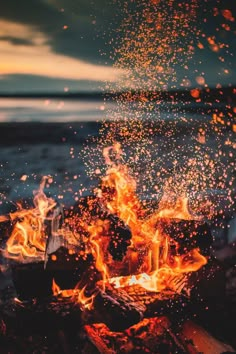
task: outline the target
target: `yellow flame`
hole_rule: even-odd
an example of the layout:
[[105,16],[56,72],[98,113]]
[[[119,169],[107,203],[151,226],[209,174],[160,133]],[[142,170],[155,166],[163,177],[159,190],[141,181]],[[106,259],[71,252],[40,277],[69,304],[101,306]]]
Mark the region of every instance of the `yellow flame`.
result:
[[[122,153],[119,143],[104,149],[104,157],[108,167],[105,175],[102,179],[101,188],[98,192],[98,200],[107,211],[118,216],[121,220],[129,226],[132,236],[131,244],[128,248],[122,262],[114,261],[108,251],[108,247],[110,242],[109,223],[91,216],[91,209],[97,206],[91,201],[89,209],[85,208],[82,212],[82,216],[78,217],[74,215],[68,221],[61,233],[67,243],[75,245],[83,239],[85,243],[85,253],[92,253],[94,257],[94,264],[97,270],[101,274],[103,286],[110,282],[116,287],[130,286],[137,284],[150,291],[160,291],[173,284],[172,279],[181,279],[183,275],[200,269],[208,261],[197,248],[182,254],[178,254],[178,244],[170,235],[163,231],[163,225],[170,223],[171,219],[184,220],[200,220],[191,214],[188,208],[188,200],[185,196],[175,197],[164,194],[159,204],[159,208],[150,216],[147,215],[136,193],[136,181],[130,174],[127,166],[121,163]],[[44,259],[46,240],[44,221],[49,218],[48,213],[56,204],[51,198],[47,198],[43,190],[47,179],[45,176],[38,190],[34,194],[34,208],[26,210],[19,207],[17,211],[6,217],[0,217],[0,221],[11,220],[15,223],[12,233],[7,242],[5,256],[17,259],[21,261],[40,260]],[[53,294],[61,298],[70,297],[80,304],[83,309],[91,309],[95,295],[84,295],[87,284],[80,290],[78,285],[74,290],[61,290],[54,279],[52,285]],[[89,236],[84,237],[83,233]]]
[[[129,264],[129,269],[131,276],[111,277],[110,272],[103,259],[100,258],[99,267],[106,266],[106,277],[109,277],[110,281],[115,283],[115,286],[129,286],[136,282],[146,289],[153,291],[162,291],[167,285],[166,281],[170,275],[176,277],[180,276],[184,273],[196,271],[202,267],[207,261],[205,257],[201,255],[199,249],[194,249],[183,255],[176,254],[172,254],[170,245],[176,242],[168,235],[164,234],[161,229],[160,222],[167,223],[172,219],[185,220],[200,220],[191,214],[188,208],[188,198],[184,196],[179,197],[172,200],[168,195],[164,194],[159,204],[159,208],[149,218],[145,217],[145,212],[136,194],[136,183],[133,177],[129,173],[127,166],[112,161],[110,155],[121,157],[120,145],[116,144],[113,151],[111,147],[105,149],[104,154],[105,160],[109,167],[102,181],[102,190],[113,191],[108,200],[105,195],[103,199],[108,210],[112,213],[116,214],[130,227],[132,234],[132,243],[123,262]],[[97,244],[98,249],[96,254],[99,254],[99,245]]]
[[[23,262],[27,260],[27,262],[35,260],[43,260],[46,246],[46,239],[44,222],[49,212],[56,204],[51,198],[47,198],[43,191],[47,178],[48,177],[44,177],[38,190],[34,192],[34,208],[28,209],[22,209],[20,205],[18,205],[18,210],[14,213],[9,214],[9,218],[14,224],[13,230],[6,244],[6,249],[4,253],[5,257],[11,258]],[[4,217],[0,217],[0,221],[4,221]]]

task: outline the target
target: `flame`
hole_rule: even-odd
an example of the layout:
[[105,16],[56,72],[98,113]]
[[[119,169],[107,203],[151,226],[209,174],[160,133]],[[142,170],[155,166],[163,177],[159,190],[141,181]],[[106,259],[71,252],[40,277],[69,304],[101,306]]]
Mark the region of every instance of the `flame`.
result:
[[55,281],[53,277],[52,284],[52,292],[54,296],[61,298],[71,298],[76,295],[78,294],[79,290],[77,289],[61,289],[57,283]]
[[28,261],[26,262],[44,260],[44,256],[46,245],[46,238],[44,222],[48,217],[48,212],[55,207],[56,203],[51,198],[47,198],[43,190],[48,177],[44,177],[42,180],[38,190],[34,192],[34,208],[28,209],[23,209],[19,203],[18,206],[18,210],[6,217],[0,217],[1,222],[2,221],[10,219],[14,226],[11,234],[6,244],[6,249],[4,252],[5,257],[11,258],[21,262]]
[[[171,220],[201,220],[190,213],[188,206],[188,199],[185,195],[177,196],[166,191],[159,204],[159,208],[150,215],[144,208],[136,193],[136,182],[130,173],[127,167],[122,161],[123,154],[119,143],[104,149],[104,156],[107,167],[107,171],[101,182],[101,188],[97,190],[97,198],[94,205],[92,200],[88,207],[83,210],[80,216],[72,215],[60,229],[58,219],[54,220],[54,213],[49,214],[56,205],[55,201],[45,196],[44,189],[47,177],[43,178],[39,188],[34,194],[34,208],[28,209],[23,209],[19,205],[17,211],[7,216],[0,216],[0,221],[11,220],[14,225],[13,230],[6,244],[5,256],[22,262],[40,260],[44,260],[47,236],[45,226],[45,220],[51,220],[51,237],[57,236],[57,231],[60,230],[60,235],[65,240],[65,244],[74,246],[73,251],[78,253],[78,257],[91,253],[94,258],[94,266],[101,276],[104,288],[108,282],[117,288],[131,286],[137,284],[149,291],[159,292],[166,288],[179,291],[179,285],[188,273],[196,271],[206,264],[207,260],[200,252],[198,248],[188,251],[184,254],[180,253],[178,243],[173,239],[173,235],[168,234],[164,226],[172,222]],[[103,220],[98,217],[92,217],[91,212],[95,206],[99,202],[103,209],[118,216],[130,229],[132,236],[131,243],[122,262],[114,261],[108,251],[110,239],[109,228],[109,220]],[[96,294],[88,295],[87,284],[79,285],[74,289],[60,289],[53,278],[52,288],[53,294],[59,298],[70,298],[81,305],[81,309],[91,309],[93,305],[93,300]],[[76,252],[76,248],[81,242],[84,246],[84,250]]]
[[75,289],[60,289],[59,285],[56,283],[54,279],[53,278],[52,285],[52,289],[53,295],[61,299],[71,298],[72,301],[79,304],[82,310],[91,310],[93,306],[93,302],[96,295],[94,293],[90,296],[85,295],[86,287],[85,285],[82,289],[78,289],[79,284]]
[[[184,254],[178,254],[178,244],[168,235],[162,231],[162,223],[169,223],[171,219],[184,220],[199,220],[199,218],[192,215],[189,210],[188,205],[188,198],[185,196],[174,198],[170,195],[164,194],[159,204],[159,208],[149,217],[145,217],[145,212],[136,194],[136,183],[133,177],[129,173],[127,166],[120,163],[121,153],[119,144],[115,144],[114,149],[111,147],[105,149],[104,154],[105,160],[109,167],[102,181],[102,190],[105,190],[105,195],[101,195],[108,210],[117,215],[130,227],[132,234],[132,242],[123,261],[129,265],[129,276],[111,277],[107,264],[101,258],[99,261],[99,271],[102,267],[106,267],[106,277],[109,277],[109,282],[116,287],[132,286],[134,284],[139,284],[144,288],[151,291],[160,291],[167,287],[170,277],[182,277],[183,275],[197,270],[207,263],[207,259],[200,253],[199,249],[196,248]],[[110,156],[112,154],[119,159],[118,163],[113,161]],[[171,252],[171,245],[176,245],[176,253]],[[106,191],[110,192],[109,199],[106,195]],[[101,251],[98,244],[97,255]]]
[[92,294],[91,296],[86,296],[85,294],[86,286],[84,286],[79,292],[77,297],[76,298],[77,302],[80,304],[82,309],[91,310],[93,307],[94,297],[95,299],[96,294]]
[[52,291],[54,296],[58,296],[60,294],[61,290],[60,288],[56,283],[53,277],[52,284]]

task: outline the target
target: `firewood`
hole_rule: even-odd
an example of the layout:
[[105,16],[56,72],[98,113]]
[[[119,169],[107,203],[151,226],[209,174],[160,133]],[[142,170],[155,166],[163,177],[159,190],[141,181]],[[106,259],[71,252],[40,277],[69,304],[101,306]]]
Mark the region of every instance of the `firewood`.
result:
[[34,298],[38,298],[47,297],[52,294],[52,278],[50,273],[44,271],[44,262],[30,263],[25,263],[11,262],[12,278],[16,291],[18,298],[22,300],[28,300]]
[[169,333],[170,321],[165,317],[155,318],[145,319],[123,332],[113,332],[105,325],[101,323],[91,325],[87,325],[84,327],[86,335],[96,348],[100,354],[112,353],[121,354],[164,353],[177,353],[182,354],[187,353],[180,342],[176,339],[172,338]]
[[231,346],[220,341],[213,337],[205,330],[194,322],[188,320],[177,327],[174,328],[169,318],[162,316],[143,320],[137,324],[122,332],[112,332],[106,325],[102,323],[90,325],[85,325],[84,329],[89,341],[93,344],[100,354],[111,353],[121,354],[146,353],[162,353],[166,352],[170,353],[189,354],[200,354],[198,353],[210,354],[235,353],[235,351]]
[[87,237],[89,237],[88,231],[81,228],[80,220],[84,220],[88,225],[96,220],[100,220],[107,223],[109,226],[109,230],[103,230],[103,234],[108,233],[109,239],[108,251],[111,255],[114,260],[122,261],[122,260],[126,253],[132,236],[130,229],[127,224],[116,215],[108,212],[101,204],[99,198],[93,195],[92,195],[78,199],[78,204],[69,210],[65,211],[66,218],[66,222],[69,226],[71,230],[79,234],[87,233]]
[[213,257],[209,257],[206,265],[205,265],[197,271],[193,272],[188,275],[187,285],[186,285],[189,290],[190,297],[191,301],[195,303],[210,302],[223,301],[226,293],[226,276],[224,267]]
[[81,325],[81,308],[79,304],[72,302],[70,298],[61,300],[54,297],[48,297],[48,299],[44,299],[28,301],[23,302],[17,299],[12,299],[1,304],[0,309],[1,318],[4,322],[8,331],[9,330],[14,332],[18,335],[22,334],[37,333],[45,333],[53,328],[56,332],[61,329],[66,329],[69,324],[71,331],[74,327],[77,331]]
[[92,322],[102,322],[106,324],[111,330],[118,331],[123,330],[142,320],[145,309],[145,305],[140,302],[135,301],[127,292],[121,289],[115,289],[111,286],[107,285],[105,289],[99,289],[97,294],[94,300],[92,315]]
[[213,337],[204,329],[192,321],[188,320],[183,325],[179,334],[178,335],[181,339],[186,349],[190,354],[201,353],[214,354],[231,353],[235,353],[235,350],[231,346],[220,341]]
[[95,350],[97,349],[98,353],[103,354],[116,354],[116,352],[111,348],[109,348],[109,343],[108,346],[105,340],[101,337],[99,331],[104,328],[107,328],[108,332],[110,330],[103,324],[97,324],[95,325],[86,325],[84,328],[88,338],[91,343],[92,343]]
[[[81,280],[85,278],[87,279],[87,283],[92,283],[91,286],[94,286],[96,280],[98,276],[97,272],[94,268],[94,260],[91,254],[85,254],[82,256],[75,252],[71,253],[68,249],[64,247],[60,247],[56,252],[49,256],[45,271],[49,273],[56,283],[61,289],[74,289]],[[90,278],[94,275],[94,281]],[[91,267],[94,271],[90,272]]]
[[181,312],[185,312],[185,307],[187,306],[193,309],[201,307],[205,312],[205,308],[215,308],[224,304],[226,291],[225,292],[226,280],[224,269],[220,264],[220,263],[213,258],[209,258],[208,263],[198,270],[198,271],[180,275],[172,278],[170,276],[169,285],[172,294],[167,295],[166,290],[161,292],[159,296],[163,298],[163,300],[160,304],[159,298],[153,300],[147,308],[147,313],[150,315],[154,314],[158,315],[159,310],[166,310],[166,305],[171,312],[171,308],[181,310]]
[[160,226],[163,232],[168,235],[177,242],[178,246],[178,252],[181,254],[185,253],[190,250],[194,248],[199,248],[202,254],[208,256],[210,253],[210,247],[212,246],[213,240],[210,229],[209,225],[207,223],[195,220],[186,220],[164,219],[160,221]]
[[0,310],[3,315],[2,319],[7,321],[14,327],[19,325],[19,331],[26,329],[32,330],[34,327],[37,331],[40,327],[43,330],[49,326],[61,326],[68,322],[74,322],[77,329],[82,322],[85,323],[103,322],[109,326],[112,330],[123,330],[138,322],[142,319],[145,308],[143,304],[135,302],[126,292],[120,289],[114,289],[111,287],[105,290],[97,289],[92,310],[88,310],[78,301],[76,301],[76,294],[73,298],[73,293],[69,298],[49,296],[48,298],[33,299],[30,301],[23,301],[14,299],[4,302],[1,306]]

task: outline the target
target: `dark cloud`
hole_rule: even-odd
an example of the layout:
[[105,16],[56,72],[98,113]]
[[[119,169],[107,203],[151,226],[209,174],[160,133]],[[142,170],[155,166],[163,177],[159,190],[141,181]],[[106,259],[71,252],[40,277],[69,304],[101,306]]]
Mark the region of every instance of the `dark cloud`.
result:
[[16,37],[8,36],[0,36],[0,41],[5,41],[17,46],[17,45],[21,45],[30,46],[34,45],[34,42],[30,40]]
[[11,1],[5,0],[0,0],[0,7],[1,9],[0,14],[0,18],[24,24],[34,25],[40,27],[45,30],[46,27],[51,27],[52,23],[50,22],[56,23],[62,21],[62,15],[57,11],[49,4],[42,0],[9,0]]
[[110,54],[114,49],[110,41],[116,37],[117,29],[121,20],[121,14],[119,8],[115,7],[112,0],[100,0],[92,1],[85,0],[75,1],[55,0],[50,2],[58,11],[63,11],[63,15],[64,25],[68,26],[68,29],[61,31],[55,31],[51,43],[50,43],[55,52],[62,53],[91,62],[100,64],[108,62],[109,64],[113,63],[110,59]]
[[[44,33],[48,36],[48,43],[54,52],[77,58],[94,63],[103,63],[109,60],[109,55],[112,47],[108,44],[109,40],[109,33],[112,33],[118,18],[116,10],[109,0],[101,0],[91,1],[85,0],[75,1],[51,0],[53,1],[33,0],[0,0],[0,18],[3,19],[33,26],[38,30]],[[62,28],[67,25],[66,29]]]

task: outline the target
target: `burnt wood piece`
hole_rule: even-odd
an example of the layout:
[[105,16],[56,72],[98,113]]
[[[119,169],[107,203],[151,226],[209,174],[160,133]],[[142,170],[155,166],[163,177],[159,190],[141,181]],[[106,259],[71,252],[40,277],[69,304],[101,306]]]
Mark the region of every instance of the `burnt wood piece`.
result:
[[18,298],[25,301],[34,298],[47,298],[52,295],[52,282],[54,278],[57,285],[62,289],[74,289],[80,281],[83,286],[89,283],[92,288],[98,279],[99,281],[99,275],[94,268],[92,255],[87,255],[82,258],[75,254],[70,254],[66,248],[61,248],[53,255],[57,258],[55,260],[49,259],[46,269],[44,267],[44,262],[33,263],[21,263],[11,262],[11,276]]
[[45,352],[49,353],[72,354],[79,351],[80,342],[77,343],[78,334],[81,329],[81,312],[80,307],[68,300],[64,300],[63,304],[55,298],[49,298],[43,301],[21,302],[13,300],[0,304],[0,325],[3,329],[0,333],[0,350],[1,354],[9,353],[13,354],[24,353],[41,353]]
[[[167,314],[172,323],[170,327],[170,322],[166,317],[145,319],[139,322],[140,313],[146,315],[142,306],[132,297],[120,289],[107,289],[106,293],[100,291],[97,296],[98,301],[94,300],[94,308],[91,312],[81,311],[79,303],[74,303],[69,299],[62,299],[53,297],[43,301],[21,302],[15,300],[7,302],[1,304],[0,309],[1,336],[5,342],[12,341],[13,336],[22,336],[27,337],[42,334],[57,336],[60,331],[65,341],[65,348],[67,341],[63,336],[70,337],[69,342],[73,348],[77,345],[73,342],[73,338],[78,338],[78,333],[86,322],[89,324],[84,326],[89,340],[95,345],[99,353],[113,353],[110,349],[118,348],[114,353],[141,353],[145,352],[154,353],[163,353],[168,352],[198,354],[199,342],[204,344],[206,349],[213,348],[211,352],[207,351],[203,351],[203,353],[218,353],[214,348],[219,348],[219,341],[212,337],[204,330],[200,326],[192,325],[192,332],[186,332],[191,326],[183,320],[182,325],[176,312],[175,303],[172,312]],[[121,320],[126,321],[127,316],[132,316],[132,321],[137,322],[134,326],[129,327],[128,323],[120,325],[113,322]],[[222,344],[223,352],[234,352],[232,348],[226,345]],[[98,325],[90,323],[96,323],[102,319],[107,325],[103,323]],[[137,309],[139,307],[138,315],[134,313],[133,306]],[[159,298],[158,302],[164,301],[160,296],[165,294],[159,294]],[[121,310],[121,314],[116,315],[119,308]],[[132,306],[127,307],[127,300]],[[97,352],[90,348],[92,354]],[[166,296],[171,298],[171,294],[167,293]],[[221,331],[223,330],[224,324],[222,324]],[[117,297],[113,294],[117,291]]]
[[110,227],[109,231],[110,235],[110,240],[108,248],[108,249],[114,261],[122,261],[122,260],[125,255],[128,247],[131,243],[130,239],[131,241],[132,235],[130,229],[122,220],[115,215],[110,214],[106,217],[109,221]]
[[182,314],[183,319],[191,319],[207,330],[213,336],[219,340],[230,344],[236,348],[236,340],[234,326],[232,326],[232,321],[234,321],[236,314],[236,308],[235,304],[230,303],[227,296],[226,285],[226,279],[225,270],[221,263],[214,258],[210,258],[207,264],[197,271],[190,274],[186,284],[186,289],[189,293],[189,300],[184,304],[185,308]]
[[[30,301],[19,301],[17,298],[10,301],[5,301],[0,308],[0,312],[3,320],[10,321],[12,326],[19,326],[19,331],[26,329],[31,330],[35,327],[38,331],[42,325],[42,330],[49,326],[66,323],[74,320],[76,329],[82,323],[90,323],[103,322],[108,325],[111,329],[116,331],[125,329],[138,322],[143,318],[143,314],[145,310],[145,306],[141,303],[137,302],[123,290],[119,289],[114,289],[110,287],[104,291],[98,288],[94,299],[92,311],[88,310],[76,300],[77,295],[64,298],[60,295],[57,297],[52,296],[42,299],[33,299]],[[86,292],[86,296],[92,295]]]
[[58,286],[62,289],[74,289],[78,284],[78,283],[86,285],[86,283],[94,287],[95,282],[99,279],[99,275],[94,266],[94,257],[90,254],[83,254],[82,256],[76,252],[72,254],[66,247],[60,247],[57,251],[50,255],[46,267],[46,272],[48,272],[55,281]]
[[101,323],[90,325],[86,325],[84,328],[87,338],[92,344],[94,348],[90,353],[111,354],[123,354],[150,353],[155,354],[160,353],[197,354],[201,353],[208,354],[212,354],[235,353],[235,351],[231,346],[220,341],[213,337],[205,330],[194,322],[188,320],[177,327],[172,325],[171,321],[172,317],[163,317],[146,318],[137,324],[122,332],[113,332],[105,325]]
[[91,316],[90,321],[95,322],[102,322],[106,324],[111,330],[116,331],[120,331],[125,329],[142,320],[146,308],[144,304],[135,300],[125,291],[120,288],[115,290],[112,286],[106,285],[105,291],[100,288],[95,298],[94,297],[93,309],[90,314]]
[[194,248],[199,248],[202,254],[208,256],[213,243],[213,238],[211,234],[210,227],[207,223],[199,221],[193,220],[186,220],[164,219],[160,221],[160,226],[163,232],[168,235],[174,240],[178,243],[178,249],[177,251],[181,254],[185,253],[190,250]]
[[160,317],[158,318],[145,319],[123,332],[113,332],[105,325],[101,323],[90,325],[86,325],[84,329],[88,339],[100,354],[137,354],[150,353],[154,354],[161,353],[166,353],[187,354],[182,344],[178,341],[176,337],[170,335],[170,321],[165,317]]
[[110,236],[110,240],[108,250],[114,260],[121,261],[125,255],[128,247],[130,243],[132,236],[130,229],[117,215],[111,214],[105,209],[98,197],[92,195],[86,197],[80,198],[77,204],[70,210],[65,211],[65,216],[67,221],[71,228],[81,233],[86,233],[86,231],[80,229],[79,222],[81,218],[87,221],[85,222],[90,224],[90,221],[99,219],[105,221],[105,220],[109,221],[109,228],[108,235]]
[[21,302],[17,300],[13,300],[0,304],[0,322],[4,323],[5,328],[4,335],[6,341],[15,337],[25,338],[37,336],[53,336],[57,335],[58,331],[64,331],[68,337],[72,336],[69,342],[73,342],[73,337],[75,337],[77,332],[81,329],[82,324],[81,315],[81,309],[79,305],[74,303],[69,299],[64,299],[60,302],[57,298],[51,297],[46,300]]
[[186,320],[183,324],[180,331],[178,332],[177,336],[181,341],[188,352],[192,354],[205,353],[212,354],[235,353],[235,349],[231,346],[220,341],[215,338],[210,334],[203,328],[197,324],[190,320]]
[[28,300],[32,298],[41,298],[50,296],[52,293],[52,278],[50,273],[44,271],[44,262],[32,263],[15,263],[11,262],[12,278],[18,298],[22,300]]
[[[213,319],[217,316],[219,311],[226,308],[225,304],[226,294],[226,280],[224,268],[220,264],[220,263],[213,258],[209,258],[208,263],[198,270],[198,271],[190,273],[185,276],[173,277],[169,282],[170,289],[172,293],[168,294],[168,291],[162,291],[157,297],[157,299],[154,297],[147,307],[145,315],[149,317],[154,315],[165,314],[168,309],[170,315],[173,313],[178,314],[184,318],[187,316],[194,316],[201,318],[203,312],[208,318],[208,311],[212,312]],[[159,300],[158,296],[163,297],[163,301]]]

